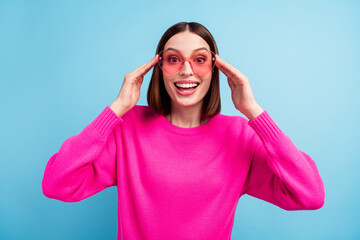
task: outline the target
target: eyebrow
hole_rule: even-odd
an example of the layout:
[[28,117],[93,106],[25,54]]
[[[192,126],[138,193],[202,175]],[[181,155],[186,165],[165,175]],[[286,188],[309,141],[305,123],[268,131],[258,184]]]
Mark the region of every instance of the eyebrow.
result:
[[[205,50],[209,51],[206,47],[203,47],[195,49],[191,52],[201,51],[199,50]],[[168,47],[170,48],[167,48],[165,52],[169,51],[170,50],[177,51],[175,52],[180,52],[180,51],[174,48]]]

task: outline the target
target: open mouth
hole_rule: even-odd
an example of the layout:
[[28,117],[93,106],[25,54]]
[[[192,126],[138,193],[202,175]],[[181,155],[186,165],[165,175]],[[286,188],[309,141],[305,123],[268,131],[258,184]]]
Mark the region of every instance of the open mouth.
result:
[[190,90],[194,89],[198,87],[199,83],[175,83],[174,85],[180,90]]

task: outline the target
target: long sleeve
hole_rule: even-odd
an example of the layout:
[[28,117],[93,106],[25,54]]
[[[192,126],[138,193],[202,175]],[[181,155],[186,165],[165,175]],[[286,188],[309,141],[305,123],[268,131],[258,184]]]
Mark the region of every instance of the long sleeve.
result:
[[275,123],[265,110],[257,117],[247,123],[253,128],[257,135],[255,150],[246,181],[244,185],[242,194],[247,194],[266,201],[286,210],[312,210],[321,208],[324,204],[325,194],[324,185],[315,163],[309,155],[297,149],[290,139]]
[[67,202],[75,202],[86,198],[108,187],[116,185],[116,142],[115,135],[113,130],[116,125],[122,122],[122,118],[119,118],[107,105],[104,110],[87,126],[78,134],[70,137],[64,141],[59,151],[50,158],[46,166],[42,183],[43,192],[45,196]]

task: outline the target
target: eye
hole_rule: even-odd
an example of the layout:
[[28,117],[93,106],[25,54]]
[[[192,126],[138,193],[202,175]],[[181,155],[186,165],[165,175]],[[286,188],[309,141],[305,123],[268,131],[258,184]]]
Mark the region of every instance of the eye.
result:
[[175,56],[172,56],[168,57],[168,62],[171,63],[175,63],[179,62],[179,59]]
[[206,60],[206,58],[201,56],[199,58],[198,56],[195,60],[196,63],[204,63]]

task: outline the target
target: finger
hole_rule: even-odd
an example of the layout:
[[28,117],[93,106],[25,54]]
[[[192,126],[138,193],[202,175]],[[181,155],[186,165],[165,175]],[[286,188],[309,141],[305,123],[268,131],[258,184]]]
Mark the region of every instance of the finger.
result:
[[216,59],[215,64],[228,78],[232,78],[234,76],[235,72],[234,67],[233,67],[217,55],[216,54]]
[[138,87],[142,85],[144,75],[155,65],[157,64],[158,60],[158,54],[156,54],[156,56],[148,62],[142,65],[133,71],[132,74],[133,78],[137,80],[135,82],[137,86]]
[[216,56],[216,61],[215,63],[216,65],[227,77],[232,78],[233,76],[238,74],[241,78],[245,78],[247,77],[243,74],[236,68],[225,61],[217,55]]
[[143,64],[128,74],[133,76],[136,75],[137,75],[149,65],[149,63],[150,63],[155,60],[156,62],[158,58],[157,56],[159,55],[157,55],[151,60],[149,61],[151,62],[148,62],[144,64]]
[[134,74],[137,76],[135,77],[143,76],[149,71],[150,71],[152,67],[156,65],[158,61],[158,53],[155,57],[148,62],[142,65],[134,71]]

